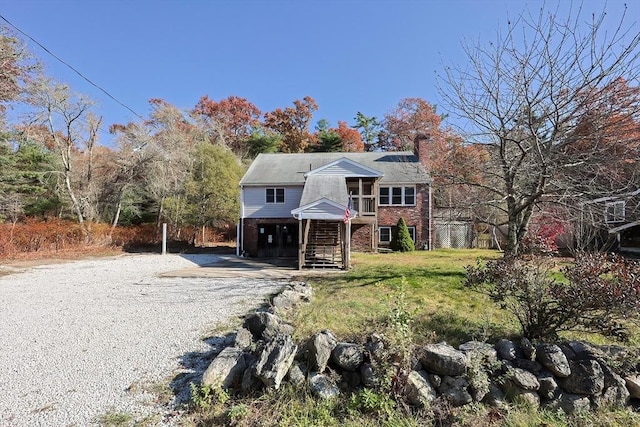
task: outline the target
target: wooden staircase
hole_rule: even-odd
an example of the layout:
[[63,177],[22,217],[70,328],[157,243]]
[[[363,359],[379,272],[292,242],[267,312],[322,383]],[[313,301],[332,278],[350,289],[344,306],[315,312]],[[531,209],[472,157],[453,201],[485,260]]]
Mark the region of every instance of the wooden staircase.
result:
[[306,245],[304,256],[304,267],[316,267],[339,268],[343,265],[342,248],[342,231],[341,222],[334,221],[312,220],[306,237]]

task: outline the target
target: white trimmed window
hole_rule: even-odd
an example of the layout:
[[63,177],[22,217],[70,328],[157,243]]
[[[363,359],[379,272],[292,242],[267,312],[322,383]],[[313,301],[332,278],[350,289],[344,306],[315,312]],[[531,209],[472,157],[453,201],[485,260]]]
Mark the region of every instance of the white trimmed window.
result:
[[285,204],[285,188],[266,188],[266,204]]
[[[391,241],[396,227],[394,225],[393,227],[387,226],[383,226],[378,228],[379,239],[379,243],[390,243]],[[407,226],[408,230],[411,237],[414,242],[416,241],[416,226]]]
[[390,227],[380,227],[378,228],[379,234],[379,243],[390,243],[392,238],[392,228]]
[[625,221],[625,201],[617,201],[615,202],[611,202],[606,204],[606,223],[617,223]]
[[416,203],[416,191],[415,186],[391,186],[387,187],[379,187],[379,205],[384,206],[414,206]]
[[410,235],[414,243],[416,242],[416,227],[414,226],[409,226],[407,227]]

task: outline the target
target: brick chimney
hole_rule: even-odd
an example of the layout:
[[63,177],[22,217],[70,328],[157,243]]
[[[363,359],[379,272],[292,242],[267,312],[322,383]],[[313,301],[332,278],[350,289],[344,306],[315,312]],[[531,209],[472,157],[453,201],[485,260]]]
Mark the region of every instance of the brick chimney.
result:
[[427,171],[430,171],[430,165],[428,153],[430,143],[431,139],[431,135],[428,131],[427,133],[422,133],[417,135],[414,141],[414,153],[418,158],[419,162],[425,167]]

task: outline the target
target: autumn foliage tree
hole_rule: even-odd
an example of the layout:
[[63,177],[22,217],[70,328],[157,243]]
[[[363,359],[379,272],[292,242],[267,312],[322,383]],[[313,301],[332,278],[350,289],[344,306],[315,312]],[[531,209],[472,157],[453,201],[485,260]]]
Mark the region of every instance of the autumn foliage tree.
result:
[[0,114],[3,114],[6,108],[6,103],[16,100],[25,88],[25,85],[34,78],[39,66],[33,59],[20,40],[9,32],[6,27],[0,25]]
[[310,126],[313,114],[318,108],[316,101],[311,96],[307,96],[300,100],[294,100],[294,107],[278,108],[271,112],[266,113],[264,117],[264,126],[269,129],[279,134],[282,138],[282,144],[279,150],[286,153],[293,153],[304,152],[313,139],[312,135],[310,131]]
[[335,133],[339,136],[342,142],[342,151],[349,152],[360,152],[364,151],[364,143],[360,134],[355,128],[349,127],[347,123],[339,120],[337,128],[333,129]]
[[575,163],[588,162],[587,155],[597,155],[599,162],[590,164],[588,168],[575,167],[575,173],[566,175],[566,186],[580,188],[588,193],[589,188],[596,187],[612,194],[636,190],[640,181],[640,171],[638,167],[640,159],[640,87],[630,86],[625,78],[617,78],[594,93],[586,90],[582,105],[582,113],[570,137],[576,141],[567,148]]
[[421,98],[405,98],[400,101],[395,109],[385,114],[383,125],[384,129],[382,147],[387,150],[404,150],[413,151],[416,139],[425,135],[429,135],[433,144],[440,144],[443,137],[441,128],[442,116],[436,113],[436,108]]
[[198,102],[192,112],[194,116],[202,120],[212,142],[229,147],[235,154],[242,158],[246,156],[250,150],[247,143],[253,131],[260,123],[261,112],[253,103],[242,97],[233,96],[217,101],[211,99],[205,95]]
[[312,142],[307,151],[320,152],[363,152],[364,146],[360,133],[355,129],[348,126],[346,122],[342,121],[338,121],[338,128],[332,128],[327,120],[321,118],[316,126],[316,131],[313,135]]

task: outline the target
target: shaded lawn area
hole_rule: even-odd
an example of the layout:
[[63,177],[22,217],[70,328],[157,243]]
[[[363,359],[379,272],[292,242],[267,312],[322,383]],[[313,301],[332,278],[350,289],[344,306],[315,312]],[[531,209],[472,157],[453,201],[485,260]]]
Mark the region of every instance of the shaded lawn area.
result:
[[413,320],[412,328],[414,341],[419,344],[425,342],[446,341],[454,346],[471,339],[488,340],[516,335],[519,329],[508,314],[500,310],[485,296],[464,288],[465,266],[475,265],[477,260],[501,257],[501,252],[486,250],[435,250],[384,254],[352,253],[352,268],[349,272],[310,277],[309,282],[314,289],[314,299],[312,304],[300,307],[290,320],[296,325],[296,338],[307,337],[323,329],[329,329],[342,340],[360,341],[373,332],[384,332],[391,312],[399,295],[403,293]]

